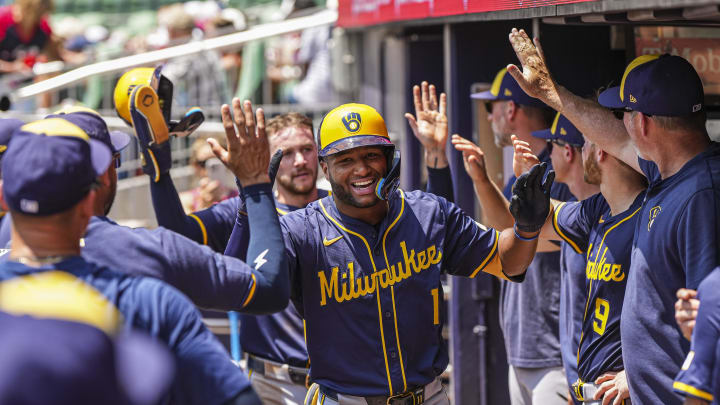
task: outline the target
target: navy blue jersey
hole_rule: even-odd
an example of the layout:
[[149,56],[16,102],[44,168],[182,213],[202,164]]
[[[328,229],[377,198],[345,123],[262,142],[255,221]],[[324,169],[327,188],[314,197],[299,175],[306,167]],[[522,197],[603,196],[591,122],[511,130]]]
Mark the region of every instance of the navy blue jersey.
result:
[[[305,330],[302,318],[291,302],[285,310],[274,314],[257,316],[240,314],[240,345],[245,352],[277,362],[298,367],[308,367],[309,363],[305,339]],[[281,216],[300,208],[276,202],[276,210]],[[329,194],[326,190],[318,189],[318,196],[325,197]],[[247,229],[247,222],[239,229]]]
[[[85,236],[81,241],[83,257],[94,263],[118,270],[125,274],[150,277],[160,279],[185,293],[199,307],[227,310],[242,308],[253,285],[252,268],[239,259],[221,255],[204,246],[199,245],[176,233],[163,228],[150,230],[143,228],[131,228],[119,225],[107,217],[91,217]],[[3,246],[10,242],[11,214],[6,214],[7,219],[0,225],[0,233],[3,237],[1,242]],[[1,259],[8,259],[5,255]]]
[[36,268],[9,261],[0,263],[0,285],[12,285],[8,283],[27,283],[28,288],[43,278],[50,278],[52,282],[82,282],[102,294],[122,314],[126,327],[142,330],[166,344],[175,357],[176,374],[169,395],[169,402],[176,404],[223,404],[232,399],[249,387],[249,382],[245,375],[233,364],[224,348],[204,325],[197,310],[183,295],[173,288],[159,281],[149,278],[126,276],[88,262],[80,257],[72,257],[59,263]]
[[[567,243],[561,243],[561,273],[559,315],[559,336],[563,365],[569,388],[578,380],[577,361],[577,355],[582,327],[585,305],[585,276],[586,260],[584,254],[579,254]],[[576,404],[580,403],[575,397],[571,396]]]
[[444,307],[441,279],[442,273],[472,277],[482,271],[504,278],[498,253],[499,232],[484,227],[465,215],[457,206],[433,194],[417,191],[406,193],[399,190],[388,199],[388,214],[379,225],[373,226],[341,214],[330,196],[312,203],[304,209],[292,212],[280,218],[283,230],[293,285],[292,297],[306,321],[308,349],[311,362],[311,379],[340,393],[363,396],[396,394],[431,382],[447,367],[448,357],[442,334]]
[[[560,252],[536,253],[527,271],[527,277],[522,284],[501,282],[500,322],[502,327],[509,364],[516,367],[536,368],[547,367],[558,367],[562,365],[559,335],[560,267]],[[565,184],[556,182],[552,184],[551,197],[557,200],[566,201],[574,198]],[[513,176],[505,186],[503,193],[509,201],[516,178]],[[538,156],[541,162],[547,162],[549,171],[552,167],[548,149],[544,149]]]
[[720,395],[720,293],[720,267],[716,269],[702,281],[698,289],[698,298],[701,302],[692,336],[691,348],[673,385],[674,390],[681,394],[695,397],[714,403],[714,399]]
[[689,343],[681,334],[674,317],[674,305],[677,289],[684,287],[696,289],[704,277],[719,264],[718,253],[720,226],[720,147],[714,142],[707,150],[690,160],[675,174],[662,181],[655,163],[639,159],[640,166],[650,183],[636,227],[621,324],[623,339],[624,364],[627,372],[632,401],[637,404],[646,403],[680,404],[682,400],[671,388],[689,349]]
[[620,323],[630,262],[633,235],[644,195],[642,192],[626,211],[613,216],[605,199],[600,193],[580,202],[561,203],[554,211],[553,225],[557,233],[578,253],[584,254],[586,258],[584,293],[583,300],[585,304],[582,327],[577,355],[578,373],[581,382],[592,382],[605,372],[623,370]]

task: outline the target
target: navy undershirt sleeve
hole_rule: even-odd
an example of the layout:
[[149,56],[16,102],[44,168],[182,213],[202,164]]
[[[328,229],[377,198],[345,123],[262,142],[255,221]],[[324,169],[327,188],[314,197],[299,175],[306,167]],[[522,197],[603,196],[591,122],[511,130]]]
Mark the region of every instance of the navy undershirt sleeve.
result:
[[[278,217],[276,211],[270,183],[266,183],[243,187],[241,198],[245,201],[247,211],[248,229],[251,236],[247,251],[247,263],[254,268],[256,286],[252,297],[245,307],[243,312],[259,314],[281,311],[288,305],[290,291],[289,273],[283,238]],[[243,232],[237,228],[237,221],[226,250],[227,256],[238,252],[235,239],[236,231]]]
[[428,167],[428,179],[427,181],[426,192],[431,193],[444,198],[450,202],[454,202],[454,195],[453,186],[450,168],[448,167],[436,169]]
[[159,182],[150,182],[151,197],[153,206],[159,226],[164,227],[182,235],[198,243],[204,244],[202,231],[197,221],[185,214],[178,194],[171,177],[168,173],[161,174]]

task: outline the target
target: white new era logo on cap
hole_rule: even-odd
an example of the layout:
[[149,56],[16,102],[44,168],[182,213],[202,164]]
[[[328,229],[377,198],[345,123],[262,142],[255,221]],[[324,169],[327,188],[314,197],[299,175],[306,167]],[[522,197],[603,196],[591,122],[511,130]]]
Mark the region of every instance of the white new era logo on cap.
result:
[[702,104],[697,104],[693,106],[692,110],[693,112],[697,112],[701,110],[702,106]]
[[39,210],[39,204],[37,201],[33,200],[21,199],[20,202],[20,207],[23,212],[30,213],[37,213]]

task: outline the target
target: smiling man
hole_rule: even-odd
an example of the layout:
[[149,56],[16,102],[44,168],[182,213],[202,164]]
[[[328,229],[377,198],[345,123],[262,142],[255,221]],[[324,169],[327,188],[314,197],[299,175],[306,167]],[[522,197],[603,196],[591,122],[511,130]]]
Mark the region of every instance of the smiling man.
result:
[[[538,165],[518,179],[511,204],[517,227],[501,232],[480,225],[447,200],[421,191],[405,192],[397,188],[400,168],[400,157],[389,137],[383,118],[372,107],[361,104],[345,104],[331,111],[322,120],[317,136],[321,167],[332,186],[333,194],[280,218],[286,243],[285,250],[291,266],[294,303],[306,321],[311,380],[315,382],[304,401],[309,404],[449,404],[438,377],[448,364],[448,355],[441,336],[443,307],[440,279],[443,273],[473,277],[481,271],[509,280],[521,281],[537,247],[537,232],[549,213],[549,191],[553,175],[542,181],[545,165]],[[263,137],[265,125],[259,112],[256,126],[249,101],[243,106],[234,100],[234,121],[228,106],[223,106],[222,115],[230,150],[226,151],[214,143],[215,154],[234,172],[253,155],[244,148],[235,146],[238,142],[251,144],[257,127],[258,138]],[[225,254],[234,254],[238,245],[236,227]]]

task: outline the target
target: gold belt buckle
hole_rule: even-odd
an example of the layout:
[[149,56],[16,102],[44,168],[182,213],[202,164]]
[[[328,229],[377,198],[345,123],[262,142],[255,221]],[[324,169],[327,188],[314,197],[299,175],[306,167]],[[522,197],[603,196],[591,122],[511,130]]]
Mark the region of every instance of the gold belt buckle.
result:
[[578,378],[576,382],[572,384],[573,390],[577,400],[582,402],[586,400],[583,397],[583,393],[582,387],[583,389],[584,382]]

